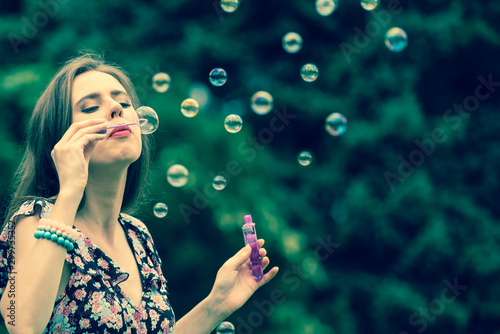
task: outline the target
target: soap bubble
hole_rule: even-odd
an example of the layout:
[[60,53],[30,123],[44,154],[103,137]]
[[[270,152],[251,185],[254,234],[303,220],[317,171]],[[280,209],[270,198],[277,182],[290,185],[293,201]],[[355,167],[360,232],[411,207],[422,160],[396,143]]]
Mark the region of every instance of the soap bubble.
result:
[[160,202],[156,204],[153,209],[154,215],[158,218],[164,218],[168,213],[168,208],[166,204],[161,202]]
[[378,6],[378,0],[361,0],[361,4],[362,8],[368,11],[370,11],[374,9]]
[[170,185],[174,186],[175,187],[182,187],[187,183],[188,179],[189,172],[188,171],[185,167],[179,164],[175,164],[175,165],[170,166],[168,170],[167,171],[167,179]]
[[160,72],[156,74],[155,74],[152,79],[152,85],[155,90],[160,93],[164,93],[165,92],[169,89],[171,80],[169,75],[166,73]]
[[283,36],[282,41],[282,46],[285,51],[291,54],[292,54],[296,53],[300,51],[302,47],[302,38],[298,33],[294,32],[288,32]]
[[338,0],[316,0],[316,10],[320,16],[328,16],[332,14],[336,9]]
[[393,52],[400,52],[404,50],[407,46],[408,42],[408,38],[406,32],[402,29],[398,27],[393,27],[386,32],[385,39],[385,43],[388,49]]
[[319,73],[317,68],[316,65],[312,64],[305,64],[301,69],[300,73],[303,80],[307,82],[311,82],[316,80],[318,76],[318,72]]
[[223,190],[226,186],[227,183],[225,178],[223,176],[219,175],[218,175],[216,176],[215,176],[212,182],[213,187],[217,190]]
[[311,164],[312,160],[312,156],[310,152],[306,151],[302,151],[298,156],[298,160],[299,164],[303,166],[307,166]]
[[228,132],[232,133],[236,133],[240,131],[242,127],[243,123],[242,118],[238,115],[232,114],[227,116],[224,123],[225,123],[225,128]]
[[344,134],[346,132],[347,128],[347,120],[344,115],[343,115],[339,113],[332,113],[326,118],[325,127],[326,130],[330,135],[335,136],[340,136]]
[[143,134],[150,134],[154,132],[158,129],[159,123],[158,115],[157,114],[152,108],[146,106],[142,106],[137,109],[136,108],[136,112],[139,117],[139,119],[145,119],[146,121],[141,123],[140,126],[142,135]]
[[239,0],[221,0],[221,7],[225,12],[230,13],[234,12],[238,7],[239,5]]
[[268,113],[272,110],[273,106],[273,98],[268,92],[262,91],[257,91],[251,98],[251,108],[255,113],[260,115],[264,115]]
[[184,116],[190,118],[196,116],[199,110],[199,105],[197,101],[191,98],[188,98],[183,101],[181,105],[181,111]]
[[235,329],[234,325],[231,322],[225,321],[221,323],[220,323],[217,328],[216,330],[216,334],[233,334],[235,333]]
[[215,68],[210,72],[209,77],[209,79],[212,84],[213,85],[218,87],[223,85],[226,83],[227,79],[227,74],[225,70],[221,68]]

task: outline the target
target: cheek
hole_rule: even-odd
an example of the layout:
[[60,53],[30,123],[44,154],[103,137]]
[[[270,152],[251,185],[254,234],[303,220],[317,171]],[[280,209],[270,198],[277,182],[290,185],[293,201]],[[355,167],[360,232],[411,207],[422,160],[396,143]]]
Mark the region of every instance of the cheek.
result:
[[129,107],[131,108],[124,109],[124,117],[129,120],[134,121],[138,121],[139,118],[137,113],[135,109],[133,107]]
[[142,152],[142,140],[141,135],[139,132],[138,139],[138,148],[139,152]]

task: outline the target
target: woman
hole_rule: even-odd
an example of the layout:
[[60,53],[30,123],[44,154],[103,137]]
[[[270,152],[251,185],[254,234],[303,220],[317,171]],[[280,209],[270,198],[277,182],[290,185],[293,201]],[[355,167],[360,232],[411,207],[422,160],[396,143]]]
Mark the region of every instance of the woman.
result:
[[[272,268],[259,283],[254,281],[249,269],[250,246],[244,247],[220,268],[210,295],[176,323],[167,296],[166,281],[162,274],[160,259],[146,226],[139,220],[125,213],[137,208],[144,193],[143,187],[147,178],[151,145],[149,137],[141,134],[138,125],[105,131],[108,126],[130,123],[139,120],[135,110],[139,104],[131,83],[123,71],[94,55],[84,55],[69,62],[58,72],[38,101],[28,126],[26,150],[14,183],[14,192],[0,239],[0,310],[10,333],[172,333],[175,325],[175,333],[210,333],[218,323],[244,304],[256,290],[275,276],[279,268]],[[264,269],[269,262],[265,249],[260,248]]]

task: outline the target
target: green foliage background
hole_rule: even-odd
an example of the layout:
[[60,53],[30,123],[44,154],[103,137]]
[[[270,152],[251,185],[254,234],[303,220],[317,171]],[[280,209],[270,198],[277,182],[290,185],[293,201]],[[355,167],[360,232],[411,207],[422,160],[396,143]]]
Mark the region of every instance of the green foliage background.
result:
[[[500,333],[499,242],[500,235],[499,174],[500,164],[498,87],[467,114],[445,114],[455,104],[472,103],[481,76],[500,82],[498,21],[500,5],[497,1],[382,1],[375,14],[363,10],[357,0],[340,0],[336,11],[328,18],[317,15],[313,0],[243,0],[235,13],[222,13],[218,2],[169,0],[128,1],[24,0],[0,5],[0,143],[0,194],[3,206],[7,204],[9,183],[20,160],[24,129],[38,97],[62,63],[81,49],[94,49],[129,72],[143,105],[153,106],[160,118],[160,129],[153,134],[157,145],[151,188],[151,203],[140,216],[150,228],[161,256],[174,310],[178,319],[209,293],[218,268],[243,245],[240,229],[244,214],[252,214],[273,264],[281,267],[277,278],[256,293],[246,305],[228,318],[238,329],[237,333],[282,333],[293,334],[332,333]],[[275,113],[259,116],[250,111],[249,98],[257,89],[271,92],[276,111],[294,116],[282,130],[267,137]],[[444,139],[420,165],[401,176],[401,159],[409,160],[419,148],[415,141],[429,141],[437,128],[444,130]],[[180,104],[195,86],[209,90],[211,102],[190,120],[180,114]],[[383,41],[385,31],[392,26],[400,26],[409,34],[409,47],[401,53],[389,53]],[[349,120],[349,129],[342,137],[331,137],[324,129],[324,119],[332,112],[342,112]],[[168,166],[180,162],[191,171],[187,186],[173,189],[164,178]],[[305,40],[299,54],[287,54],[281,47],[281,37],[288,31],[297,31]],[[162,95],[151,88],[151,76],[161,70],[171,75],[171,89]],[[468,287],[451,303],[440,302],[445,283],[455,281]],[[224,130],[223,121],[230,112],[243,115],[243,131],[232,135]],[[208,72],[216,66],[228,70],[228,82],[220,88],[209,85]],[[313,83],[303,82],[298,73],[302,65],[311,61],[319,67],[319,78]],[[230,176],[227,188],[215,194],[210,190],[212,176],[221,172]],[[169,206],[168,218],[159,219],[152,215],[152,206],[160,200]],[[313,153],[313,163],[306,168],[297,163],[297,154],[306,148]],[[315,251],[328,240],[336,245],[331,254],[321,249],[322,261],[315,257]],[[400,175],[391,188],[384,173]],[[342,50],[343,42],[355,48],[347,58]],[[400,12],[386,15],[391,2]],[[358,36],[368,28],[372,29],[364,39]],[[194,214],[181,214],[189,206]]]

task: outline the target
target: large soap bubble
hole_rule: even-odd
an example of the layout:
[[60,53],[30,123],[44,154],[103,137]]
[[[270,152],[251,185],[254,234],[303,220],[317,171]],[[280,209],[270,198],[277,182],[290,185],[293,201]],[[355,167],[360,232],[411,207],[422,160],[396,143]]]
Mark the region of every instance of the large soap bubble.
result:
[[404,50],[407,46],[408,44],[408,38],[406,32],[402,29],[398,27],[393,27],[386,32],[385,39],[385,43],[388,49],[393,52],[400,52]]
[[154,215],[159,218],[164,218],[168,213],[168,208],[166,204],[161,202],[160,202],[156,204],[153,209]]
[[173,164],[167,171],[167,179],[169,183],[170,184],[175,187],[183,187],[188,181],[188,177],[189,173],[187,169],[183,165],[177,164]]
[[233,334],[235,333],[235,329],[234,325],[231,322],[225,321],[221,323],[220,323],[216,329],[216,334]]
[[150,134],[154,132],[158,129],[159,123],[158,114],[151,108],[146,106],[142,106],[135,110],[139,118],[139,119],[143,119],[139,122],[142,134]]
[[282,46],[285,51],[291,54],[292,54],[296,53],[300,51],[302,47],[302,38],[298,33],[294,32],[288,32],[283,36],[282,41]]
[[242,119],[239,115],[231,114],[233,115],[228,115],[225,120],[225,128],[228,132],[233,133],[239,132],[241,130],[243,123]]
[[325,124],[325,128],[328,133],[333,136],[340,136],[344,134],[346,132],[347,128],[347,120],[345,116],[340,113],[331,113],[326,119]]
[[268,113],[272,110],[273,106],[273,97],[268,92],[262,91],[257,91],[251,98],[251,108],[255,113],[260,115],[264,115]]
[[160,73],[155,74],[152,79],[152,85],[154,89],[158,92],[163,93],[167,91],[169,89],[171,80],[169,75],[168,74],[163,72],[158,72]]

